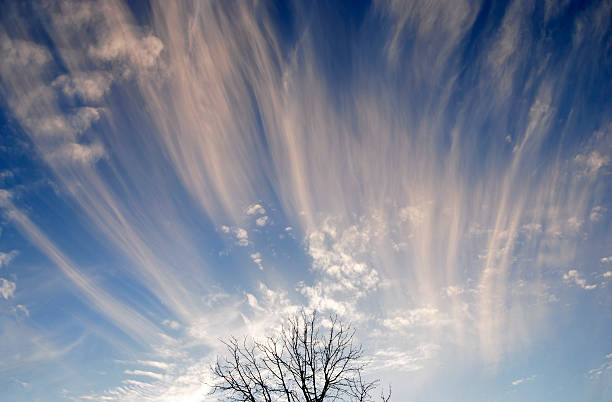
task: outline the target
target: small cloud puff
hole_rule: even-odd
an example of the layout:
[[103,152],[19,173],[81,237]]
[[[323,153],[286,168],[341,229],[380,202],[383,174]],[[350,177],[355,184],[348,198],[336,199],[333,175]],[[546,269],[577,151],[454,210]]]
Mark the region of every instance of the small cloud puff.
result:
[[6,266],[18,255],[18,251],[17,250],[13,250],[7,253],[1,252],[0,253],[0,269],[1,267]]
[[563,280],[568,283],[573,283],[577,285],[586,290],[590,290],[594,289],[598,286],[596,285],[587,285],[585,279],[581,277],[580,273],[576,270],[571,270],[567,272],[567,273],[563,275]]
[[97,102],[101,100],[108,91],[110,87],[111,81],[110,75],[100,72],[92,72],[90,73],[78,73],[71,76],[65,74],[60,76],[53,81],[52,86],[59,88],[66,96],[71,97],[76,96],[87,102]]
[[603,263],[607,263],[612,262],[612,256],[607,257],[601,258],[601,262]]
[[8,68],[15,67],[20,68],[39,67],[48,62],[51,58],[49,51],[45,48],[34,43],[22,40],[12,40],[5,36],[1,36],[0,39],[0,50],[3,55],[3,62],[0,66],[0,68],[4,67]]
[[222,225],[220,228],[223,233],[230,233],[230,227],[226,225]]
[[244,247],[248,246],[249,242],[248,241],[248,233],[245,229],[241,228],[237,228],[234,233],[235,233],[236,239],[238,240],[237,243],[238,245]]
[[178,330],[180,328],[180,324],[177,322],[173,320],[165,320],[161,323],[165,326],[174,330]]
[[14,293],[16,288],[16,284],[15,283],[10,281],[3,278],[0,278],[0,294],[3,298],[8,300],[9,298],[14,297]]
[[589,218],[591,222],[597,222],[601,220],[604,216],[604,215],[607,210],[607,209],[601,206],[594,206],[591,211]]
[[268,216],[263,216],[256,219],[256,225],[262,227],[266,225],[268,221]]
[[91,165],[106,156],[106,152],[103,146],[97,142],[89,145],[82,144],[76,143],[66,143],[51,154],[51,158],[57,161],[80,165]]
[[250,256],[253,262],[258,266],[260,270],[263,270],[261,254],[258,252],[251,254]]
[[260,204],[253,204],[247,208],[246,213],[248,215],[254,215],[256,214],[263,215],[267,212],[266,211]]
[[600,169],[609,164],[610,160],[608,156],[600,154],[598,151],[594,151],[587,154],[579,154],[575,156],[575,161],[583,167],[586,174],[592,177],[596,176]]
[[512,386],[517,386],[525,382],[532,381],[537,377],[534,375],[527,377],[518,379],[514,381],[512,381]]

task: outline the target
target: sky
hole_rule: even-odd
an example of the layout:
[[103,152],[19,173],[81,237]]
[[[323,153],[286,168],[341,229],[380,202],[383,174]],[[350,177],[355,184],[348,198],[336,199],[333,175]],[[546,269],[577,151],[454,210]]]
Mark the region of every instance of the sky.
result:
[[612,88],[612,1],[461,0],[289,1],[5,1],[0,9],[0,388],[6,401],[212,401],[210,365],[223,350],[221,341],[231,335],[261,337],[274,332],[286,317],[306,307],[352,323],[369,361],[368,375],[392,387],[394,401],[612,401]]

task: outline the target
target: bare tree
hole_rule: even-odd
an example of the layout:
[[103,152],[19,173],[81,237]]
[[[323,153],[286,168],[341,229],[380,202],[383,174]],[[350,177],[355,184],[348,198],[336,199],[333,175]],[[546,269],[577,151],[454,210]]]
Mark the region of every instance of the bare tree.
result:
[[[366,365],[363,359],[363,348],[354,342],[355,331],[349,324],[345,324],[332,315],[323,327],[315,312],[309,314],[303,311],[288,321],[275,336],[271,336],[260,342],[243,340],[239,341],[233,337],[224,342],[228,355],[218,360],[212,369],[217,381],[213,388],[213,393],[220,393],[227,401],[254,402],[275,402],[279,401],[294,402],[351,401],[364,402],[374,401],[373,392],[378,387],[379,380],[366,381],[362,375]],[[381,392],[380,399],[384,402],[389,402],[391,390],[387,394]]]

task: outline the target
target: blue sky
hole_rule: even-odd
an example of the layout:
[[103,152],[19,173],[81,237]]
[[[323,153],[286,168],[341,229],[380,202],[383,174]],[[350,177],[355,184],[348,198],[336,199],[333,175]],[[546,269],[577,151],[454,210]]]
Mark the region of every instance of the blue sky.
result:
[[392,386],[395,401],[612,401],[612,180],[612,4],[608,1],[525,1],[220,2],[54,1],[5,3],[0,14],[0,387],[7,401],[157,400],[208,401],[209,365],[222,349],[219,340],[230,335],[263,336],[301,307],[337,314],[353,323],[371,361],[369,374]]

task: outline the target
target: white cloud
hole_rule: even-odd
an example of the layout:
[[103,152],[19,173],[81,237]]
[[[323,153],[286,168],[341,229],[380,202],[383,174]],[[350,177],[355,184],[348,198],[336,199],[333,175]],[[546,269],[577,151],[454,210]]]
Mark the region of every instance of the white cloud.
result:
[[260,270],[263,270],[261,254],[258,252],[251,254],[250,257],[254,263],[256,263]]
[[17,39],[18,40],[12,40],[5,36],[0,36],[0,47],[3,58],[3,62],[0,66],[0,69],[4,70],[6,68],[20,68],[39,67],[48,62],[51,58],[49,51],[44,47],[31,42]]
[[608,278],[612,277],[612,271],[608,271],[604,273],[603,276],[603,277]]
[[383,369],[408,372],[422,370],[425,366],[426,361],[430,360],[437,356],[441,348],[440,345],[432,343],[424,343],[408,350],[391,347],[379,350],[375,352],[373,357],[372,368],[379,370]]
[[81,107],[76,109],[76,112],[71,115],[64,116],[59,114],[42,116],[37,115],[28,119],[28,123],[34,134],[44,139],[55,138],[64,138],[68,140],[73,139],[90,128],[92,124],[100,119],[102,109],[91,107]]
[[246,213],[248,215],[254,215],[256,214],[263,215],[267,212],[266,211],[260,204],[252,204],[247,208]]
[[166,370],[170,368],[170,365],[167,363],[159,361],[147,360],[139,360],[135,362],[140,365],[151,367],[159,369]]
[[523,378],[520,378],[516,380],[512,381],[512,386],[517,386],[525,382],[532,381],[537,377],[534,375],[531,376]]
[[425,307],[402,311],[397,311],[382,321],[382,325],[387,328],[394,331],[404,331],[413,327],[421,326],[428,327],[438,327],[450,324],[451,323],[449,319],[437,309],[432,307]]
[[407,206],[399,210],[399,214],[401,222],[408,222],[414,225],[418,225],[424,222],[425,214],[422,208],[415,206]]
[[465,291],[462,287],[454,286],[449,286],[445,288],[445,292],[447,296],[451,297],[459,295],[464,293]]
[[234,232],[237,240],[237,244],[240,246],[244,247],[248,246],[249,243],[248,238],[248,233],[245,229],[241,228],[237,228]]
[[4,266],[6,266],[19,254],[17,250],[13,250],[9,252],[8,253],[0,252],[0,269]]
[[12,309],[13,313],[17,315],[22,314],[28,317],[30,316],[30,312],[29,311],[24,305],[18,304]]
[[584,223],[583,220],[577,217],[570,217],[567,221],[568,226],[571,231],[579,231]]
[[609,156],[600,154],[598,151],[593,151],[587,154],[580,154],[576,155],[575,160],[578,163],[583,167],[586,174],[592,177],[596,176],[601,168],[608,165],[610,161]]
[[166,319],[161,323],[165,326],[174,330],[178,330],[181,326],[177,321],[171,320]]
[[589,218],[591,222],[597,222],[601,220],[604,216],[607,210],[607,209],[601,206],[594,206],[591,211]]
[[263,216],[256,219],[256,225],[262,227],[266,225],[268,221],[268,216]]
[[0,294],[4,299],[8,299],[9,298],[14,297],[14,293],[16,289],[16,285],[15,283],[3,278],[0,278]]
[[612,262],[612,256],[608,256],[610,257],[605,257],[601,258],[601,262],[603,263],[607,263]]
[[230,233],[230,227],[226,225],[222,225],[220,228],[223,233]]
[[94,71],[94,72],[72,74],[72,76],[64,74],[60,76],[53,81],[52,85],[60,88],[65,95],[70,97],[77,96],[87,102],[97,102],[101,101],[110,88],[111,82],[111,76],[103,72]]
[[150,68],[155,66],[162,50],[165,47],[160,39],[154,35],[150,35],[139,37],[133,32],[127,31],[120,32],[115,30],[101,41],[99,45],[90,48],[90,54],[95,58],[105,61],[124,61],[137,68]]
[[89,144],[90,145],[75,143],[66,143],[50,155],[51,158],[59,162],[76,164],[79,165],[91,165],[106,156],[106,152],[102,144],[97,143]]
[[157,380],[162,380],[164,379],[164,375],[159,373],[149,371],[139,370],[125,370],[124,373],[130,375],[134,375],[148,377]]
[[569,271],[563,275],[563,280],[568,283],[573,283],[577,285],[586,290],[590,290],[594,289],[598,286],[596,285],[587,285],[587,284],[585,279],[581,277],[580,273],[576,270],[571,270]]

